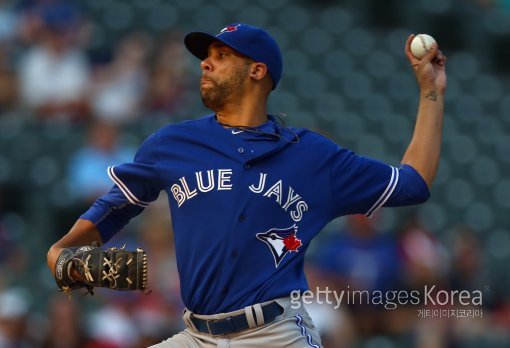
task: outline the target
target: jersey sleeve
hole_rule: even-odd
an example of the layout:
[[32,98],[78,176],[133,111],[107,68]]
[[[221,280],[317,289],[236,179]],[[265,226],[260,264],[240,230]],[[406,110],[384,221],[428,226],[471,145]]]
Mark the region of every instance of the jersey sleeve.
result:
[[331,173],[334,216],[339,216],[351,214],[363,214],[370,217],[382,206],[396,206],[417,204],[427,200],[429,196],[428,188],[419,174],[413,169],[408,166],[394,167],[380,161],[358,155],[348,150],[339,148],[334,155]]
[[158,163],[158,147],[156,134],[155,134],[146,139],[138,151],[133,162],[108,167],[108,175],[113,182],[120,190],[124,195],[130,204],[145,207],[149,205],[152,201],[156,200],[163,187],[157,167]]
[[150,203],[158,198],[160,192],[163,188],[162,182],[159,176],[157,167],[158,161],[156,136],[153,135],[144,142],[138,151],[133,162],[122,164],[108,168],[108,173],[114,184],[109,193],[97,199],[87,212],[85,212],[80,218],[88,220],[95,224],[104,242],[108,240],[119,231],[134,217],[141,213]]
[[419,173],[411,165],[403,164],[398,169],[399,180],[393,193],[388,199],[384,205],[388,207],[393,207],[406,205],[419,204],[427,201],[430,197],[430,191],[425,181]]
[[124,195],[120,190],[117,185],[114,185],[110,192],[96,200],[90,208],[83,214],[79,217],[92,222],[96,227],[101,236],[103,243],[107,242],[129,222],[133,218],[142,212],[144,208],[138,205],[134,205],[130,204]]

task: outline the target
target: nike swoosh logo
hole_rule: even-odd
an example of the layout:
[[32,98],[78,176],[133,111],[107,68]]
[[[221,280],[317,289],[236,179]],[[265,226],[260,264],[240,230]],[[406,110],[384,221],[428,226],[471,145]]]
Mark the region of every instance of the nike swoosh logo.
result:
[[233,135],[238,134],[244,132],[244,130],[234,129],[230,132],[232,132],[232,134],[235,134]]

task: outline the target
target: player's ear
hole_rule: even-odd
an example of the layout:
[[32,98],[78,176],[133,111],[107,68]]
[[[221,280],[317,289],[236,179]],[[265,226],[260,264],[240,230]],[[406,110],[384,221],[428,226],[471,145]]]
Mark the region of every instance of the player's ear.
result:
[[257,62],[255,62],[251,64],[250,77],[251,77],[256,80],[262,80],[267,74],[267,66],[263,63]]

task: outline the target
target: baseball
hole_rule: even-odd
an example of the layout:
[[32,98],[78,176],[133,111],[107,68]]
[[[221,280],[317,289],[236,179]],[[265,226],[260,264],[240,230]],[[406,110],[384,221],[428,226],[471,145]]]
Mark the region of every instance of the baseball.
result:
[[416,58],[420,59],[424,57],[428,52],[431,48],[433,43],[436,43],[435,39],[431,36],[427,34],[419,34],[414,37],[414,38],[411,43],[411,44],[410,48],[412,53]]

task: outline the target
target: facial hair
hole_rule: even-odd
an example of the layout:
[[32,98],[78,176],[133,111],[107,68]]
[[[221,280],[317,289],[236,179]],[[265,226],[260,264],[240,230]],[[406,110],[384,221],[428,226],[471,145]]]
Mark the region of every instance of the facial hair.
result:
[[209,88],[201,88],[201,96],[203,104],[210,109],[216,112],[222,109],[230,98],[237,93],[238,94],[244,89],[244,83],[248,69],[246,68],[241,71],[234,73],[229,77],[220,81],[216,78],[212,77],[208,77],[214,86],[209,86]]

